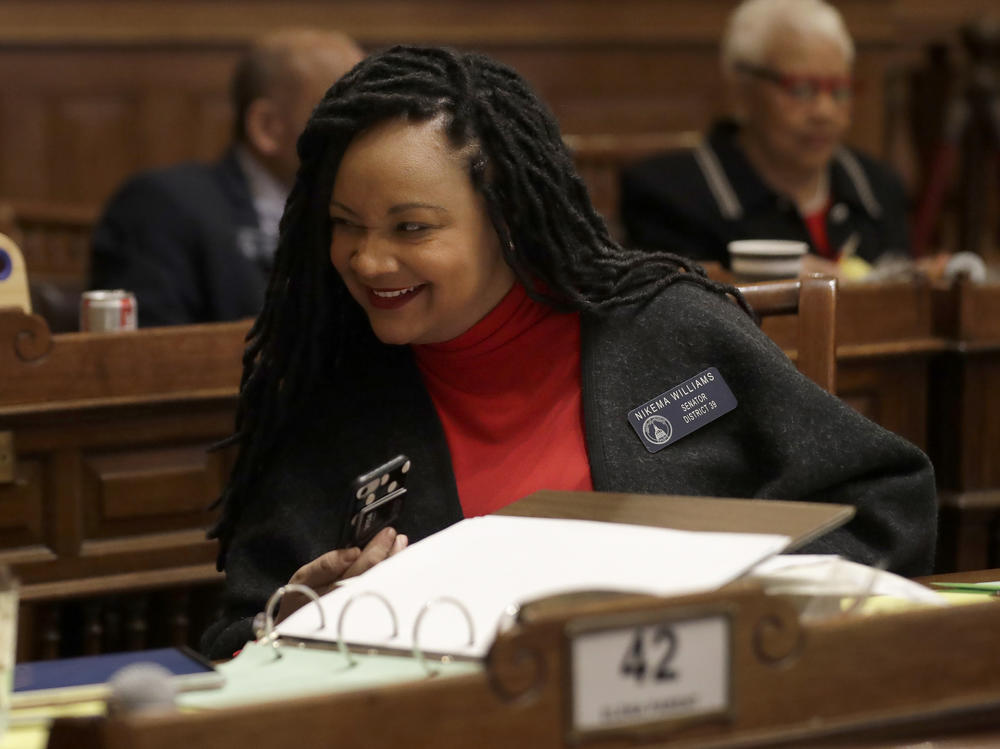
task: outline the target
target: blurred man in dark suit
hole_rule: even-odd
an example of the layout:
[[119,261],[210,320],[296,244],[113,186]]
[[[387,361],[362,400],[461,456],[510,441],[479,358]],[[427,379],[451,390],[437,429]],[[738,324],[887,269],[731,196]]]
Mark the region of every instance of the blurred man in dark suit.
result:
[[730,99],[732,117],[715,124],[699,147],[652,158],[630,167],[623,173],[621,200],[622,219],[630,244],[650,249],[664,249],[699,260],[728,264],[727,244],[737,239],[784,239],[808,242],[812,254],[806,268],[837,272],[837,261],[849,257],[857,264],[872,264],[885,253],[908,253],[905,217],[906,204],[902,184],[887,167],[841,143],[851,122],[854,46],[838,10],[822,0],[746,0],[731,14],[722,46],[722,65]]
[[188,163],[142,173],[128,180],[110,200],[94,233],[89,288],[123,288],[136,293],[140,326],[179,324],[232,320],[256,315],[263,301],[278,236],[278,224],[298,166],[296,142],[315,104],[335,81],[363,57],[360,48],[342,33],[317,31],[283,31],[259,40],[239,63],[230,84],[235,121],[232,144],[219,162],[212,164]]

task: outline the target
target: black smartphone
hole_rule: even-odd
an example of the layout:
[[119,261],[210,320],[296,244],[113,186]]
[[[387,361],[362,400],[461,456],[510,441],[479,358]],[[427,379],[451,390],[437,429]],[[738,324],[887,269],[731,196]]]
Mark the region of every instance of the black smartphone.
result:
[[406,491],[406,481],[412,462],[404,455],[399,455],[369,472],[357,477],[351,484],[350,511],[340,548],[355,546],[362,548],[382,529],[393,524],[400,514]]

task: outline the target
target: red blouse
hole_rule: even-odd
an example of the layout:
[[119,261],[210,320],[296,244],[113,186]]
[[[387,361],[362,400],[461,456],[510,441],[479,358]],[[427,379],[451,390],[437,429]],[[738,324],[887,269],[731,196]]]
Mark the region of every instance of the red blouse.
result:
[[828,200],[820,209],[802,217],[819,256],[836,261],[837,252],[830,247],[826,224],[827,218],[830,208],[830,203]]
[[592,485],[584,437],[580,377],[580,323],[578,314],[562,314],[532,300],[518,282],[489,314],[461,336],[447,342],[413,346],[417,362],[442,423],[449,446],[460,500],[466,517],[487,514],[539,489],[590,490]]

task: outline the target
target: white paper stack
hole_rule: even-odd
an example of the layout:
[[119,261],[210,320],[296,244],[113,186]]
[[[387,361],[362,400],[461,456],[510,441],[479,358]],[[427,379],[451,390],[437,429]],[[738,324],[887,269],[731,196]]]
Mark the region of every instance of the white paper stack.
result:
[[[314,604],[302,607],[277,627],[283,637],[330,642],[338,640],[338,622],[345,604],[349,606],[343,618],[342,637],[351,646],[406,651],[412,650],[415,621],[422,615],[418,639],[424,654],[482,658],[495,638],[499,621],[509,607],[554,594],[598,590],[629,592],[669,596],[712,590],[737,578],[759,562],[783,550],[791,540],[784,535],[696,532],[593,521],[493,516],[466,519],[404,550],[320,599],[327,625],[319,629],[320,616]],[[398,621],[395,633],[386,605],[370,592],[377,593],[390,603]],[[471,636],[465,614],[455,605],[440,599],[461,601],[472,620]]]

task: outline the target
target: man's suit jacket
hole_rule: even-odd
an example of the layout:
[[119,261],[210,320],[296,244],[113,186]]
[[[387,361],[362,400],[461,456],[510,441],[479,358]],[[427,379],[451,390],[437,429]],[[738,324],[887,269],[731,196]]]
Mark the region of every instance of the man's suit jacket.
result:
[[216,164],[188,163],[141,173],[125,183],[109,202],[94,234],[88,289],[123,289],[136,293],[140,326],[180,324],[233,320],[257,315],[264,299],[270,267],[270,254],[265,250],[247,181],[232,150]]

